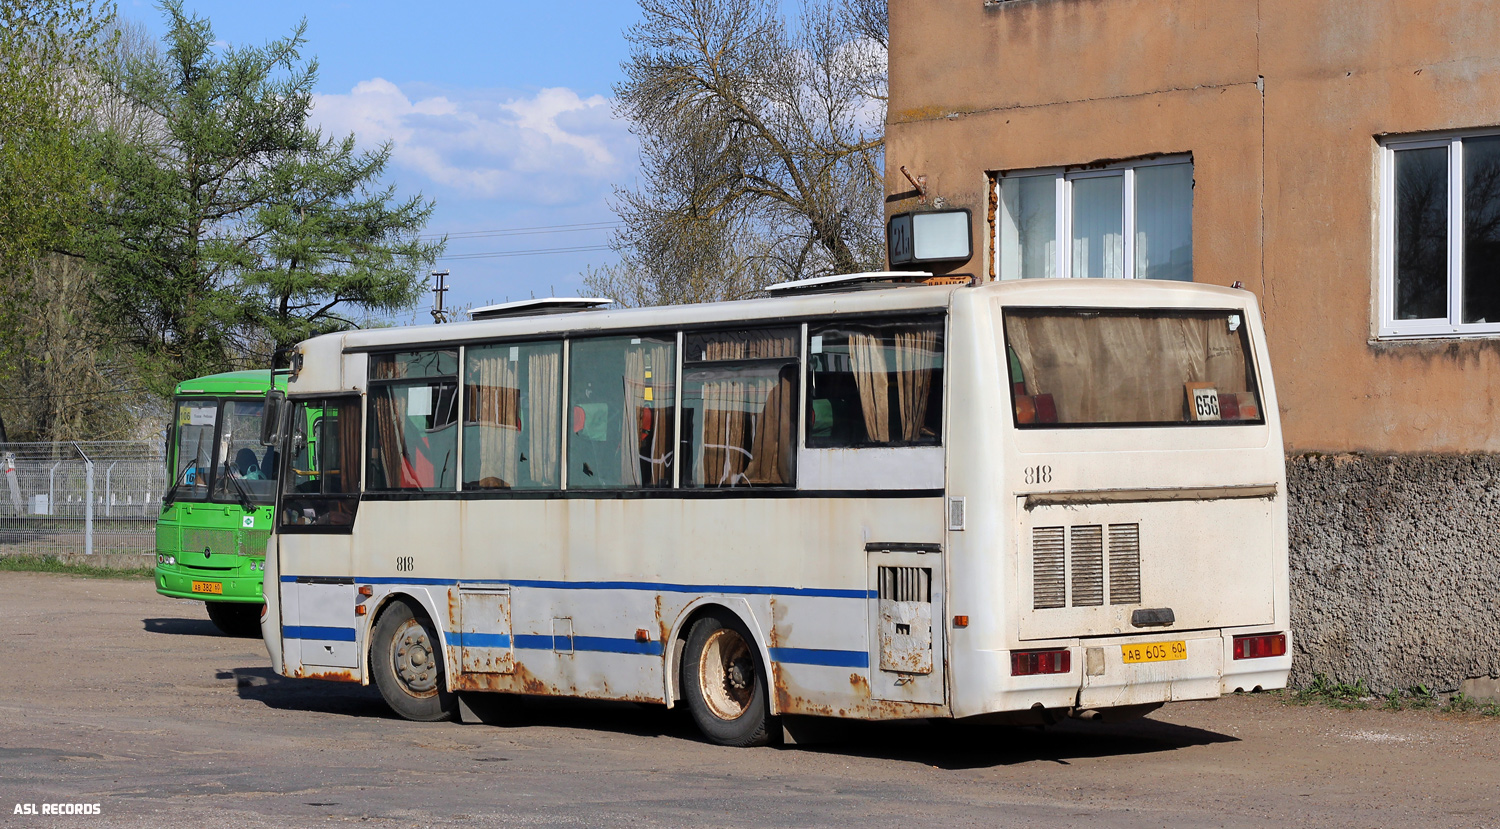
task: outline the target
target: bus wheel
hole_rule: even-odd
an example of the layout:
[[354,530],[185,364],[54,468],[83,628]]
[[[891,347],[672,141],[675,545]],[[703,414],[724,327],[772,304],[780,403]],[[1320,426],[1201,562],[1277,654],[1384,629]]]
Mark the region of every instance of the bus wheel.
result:
[[771,728],[765,670],[753,645],[752,637],[739,621],[728,614],[707,616],[695,622],[689,631],[681,671],[680,682],[688,708],[700,730],[712,741],[727,746],[742,747],[768,744]]
[[213,624],[223,633],[229,636],[247,638],[257,638],[261,636],[260,616],[262,605],[251,603],[205,602],[208,615]]
[[397,601],[388,606],[381,614],[373,630],[370,660],[372,675],[382,696],[395,713],[408,720],[429,722],[451,719],[456,709],[456,696],[445,689],[441,641],[430,622],[405,602]]

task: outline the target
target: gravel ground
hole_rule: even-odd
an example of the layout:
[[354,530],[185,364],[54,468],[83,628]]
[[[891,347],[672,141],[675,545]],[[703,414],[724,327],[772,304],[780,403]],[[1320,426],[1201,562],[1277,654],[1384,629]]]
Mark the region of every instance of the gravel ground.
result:
[[[160,598],[146,580],[94,580],[60,575],[4,572],[0,585],[0,826],[241,827],[304,826],[365,822],[381,826],[907,826],[916,823],[962,826],[1104,825],[1109,826],[1500,826],[1500,720],[1471,715],[1287,706],[1267,695],[1169,706],[1140,721],[1114,725],[1069,723],[1046,729],[936,724],[840,724],[823,744],[737,751],[704,744],[681,713],[652,706],[555,700],[509,700],[506,725],[418,724],[394,719],[372,688],[280,678],[271,672],[261,643],[218,636],[199,603]],[[17,815],[17,804],[98,803],[99,816]]]

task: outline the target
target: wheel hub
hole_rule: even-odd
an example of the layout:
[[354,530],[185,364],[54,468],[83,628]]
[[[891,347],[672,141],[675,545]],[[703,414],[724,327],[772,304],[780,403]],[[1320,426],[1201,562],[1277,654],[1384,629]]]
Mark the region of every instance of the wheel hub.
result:
[[395,673],[408,694],[418,697],[427,697],[437,693],[437,673],[432,641],[419,621],[413,619],[406,621],[398,631],[392,642],[392,661]]
[[736,632],[727,628],[721,628],[710,635],[705,643],[699,666],[699,680],[703,698],[714,715],[724,720],[736,720],[750,708],[755,682],[755,663],[747,642]]

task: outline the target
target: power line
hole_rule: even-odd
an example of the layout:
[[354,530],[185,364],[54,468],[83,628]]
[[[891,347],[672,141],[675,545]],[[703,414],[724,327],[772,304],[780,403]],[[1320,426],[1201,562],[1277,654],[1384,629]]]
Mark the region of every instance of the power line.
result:
[[449,233],[436,233],[420,234],[419,239],[434,239],[446,236],[449,240],[477,238],[488,238],[521,235],[536,235],[558,233],[581,232],[612,229],[620,226],[624,223],[617,221],[572,224],[472,231]]
[[589,252],[611,250],[610,246],[601,244],[569,247],[548,248],[512,251],[501,251],[451,255],[439,257],[437,261],[452,261],[515,257],[522,256]]

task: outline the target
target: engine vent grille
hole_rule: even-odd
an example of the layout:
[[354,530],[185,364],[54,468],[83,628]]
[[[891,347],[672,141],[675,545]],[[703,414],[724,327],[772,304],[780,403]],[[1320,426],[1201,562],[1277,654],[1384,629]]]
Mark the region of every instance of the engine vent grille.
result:
[[879,599],[902,602],[931,602],[931,569],[919,567],[896,567],[880,566],[878,577],[878,585]]
[[[1105,603],[1106,593],[1110,605],[1133,605],[1141,602],[1139,524],[1112,524],[1045,527],[1032,528],[1033,609],[1050,609],[1068,607],[1100,607]],[[1108,557],[1107,583],[1105,561]]]
[[1097,524],[1071,527],[1071,547],[1070,551],[1072,599],[1071,605],[1075,607],[1099,606],[1103,604],[1104,588],[1103,539],[1102,527]]
[[1141,604],[1139,529],[1139,524],[1114,524],[1109,526],[1109,567],[1110,603],[1115,605]]
[[1032,552],[1034,585],[1034,609],[1062,608],[1066,603],[1065,550],[1065,527],[1041,527],[1033,529],[1033,548]]

